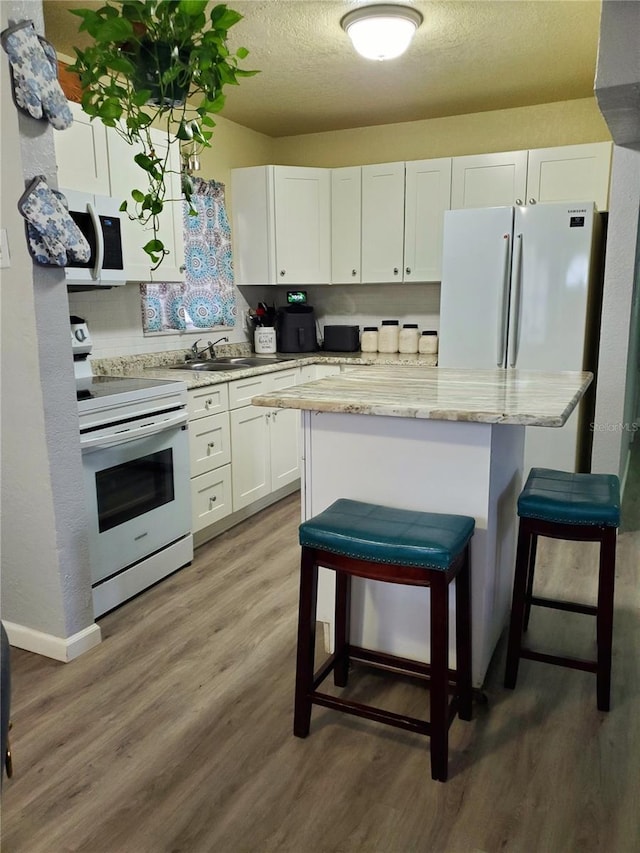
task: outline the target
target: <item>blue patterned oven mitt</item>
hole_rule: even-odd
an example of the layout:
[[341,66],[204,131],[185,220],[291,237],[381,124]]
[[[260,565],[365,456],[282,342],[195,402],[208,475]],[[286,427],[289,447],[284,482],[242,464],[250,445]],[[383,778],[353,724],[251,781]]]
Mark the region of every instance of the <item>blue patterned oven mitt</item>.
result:
[[49,187],[44,176],[36,176],[18,201],[18,209],[27,222],[28,246],[33,258],[40,264],[47,265],[66,266],[70,261],[85,263],[90,259],[91,250],[88,242],[70,215],[63,195]]
[[73,117],[57,77],[57,64],[55,50],[44,38],[38,36],[32,22],[26,19],[4,30],[0,35],[2,46],[9,56],[14,98],[17,108],[36,119],[47,119],[57,130],[65,130],[73,124]]

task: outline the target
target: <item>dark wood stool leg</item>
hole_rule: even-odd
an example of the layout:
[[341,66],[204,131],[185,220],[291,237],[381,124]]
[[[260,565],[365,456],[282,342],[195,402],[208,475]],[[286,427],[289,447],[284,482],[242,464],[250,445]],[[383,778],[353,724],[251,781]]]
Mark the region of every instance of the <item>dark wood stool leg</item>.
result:
[[344,572],[336,571],[335,621],[335,648],[336,660],[333,673],[335,686],[346,687],[348,680],[349,660],[347,647],[349,642],[350,630],[350,608],[351,576]]
[[597,611],[597,706],[600,711],[608,711],[610,707],[610,695],[614,601],[616,538],[616,528],[606,528],[603,532],[603,536],[600,546],[599,581]]
[[528,564],[528,569],[526,595],[525,612],[523,630],[527,632],[530,617],[531,607],[531,598],[533,594],[533,589],[538,536],[535,534],[531,534],[530,546]]
[[431,606],[430,610],[431,622],[430,642],[431,670],[430,693],[430,727],[431,771],[432,779],[445,782],[448,774],[448,637],[449,630],[448,587],[444,574],[434,577],[430,587],[430,596]]
[[456,602],[456,670],[458,701],[458,715],[462,720],[472,720],[472,670],[471,637],[470,573],[470,548],[467,544],[462,567],[455,580]]
[[516,684],[519,664],[525,605],[525,599],[531,541],[531,536],[521,519],[519,528],[511,614],[504,685],[512,690]]
[[305,738],[309,734],[312,705],[310,695],[313,689],[317,595],[318,570],[313,549],[303,547],[301,556],[297,652],[294,721],[294,736]]

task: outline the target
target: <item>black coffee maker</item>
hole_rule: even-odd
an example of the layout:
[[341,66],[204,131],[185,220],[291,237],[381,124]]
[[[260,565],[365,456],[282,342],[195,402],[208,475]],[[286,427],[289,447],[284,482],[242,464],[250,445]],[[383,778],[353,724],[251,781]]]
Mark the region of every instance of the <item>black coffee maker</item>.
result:
[[276,315],[276,324],[277,348],[279,352],[289,353],[312,352],[318,350],[315,313],[313,307],[305,304],[289,304],[278,309]]

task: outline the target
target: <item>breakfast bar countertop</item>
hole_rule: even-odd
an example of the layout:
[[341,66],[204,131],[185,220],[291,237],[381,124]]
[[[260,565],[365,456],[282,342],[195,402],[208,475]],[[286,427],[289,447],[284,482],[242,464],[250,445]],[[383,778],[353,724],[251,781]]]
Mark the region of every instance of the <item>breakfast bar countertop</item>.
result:
[[593,376],[590,372],[546,372],[497,369],[492,370],[387,366],[354,370],[252,398],[252,405],[338,413],[361,414],[423,419],[555,427],[563,426],[591,383]]

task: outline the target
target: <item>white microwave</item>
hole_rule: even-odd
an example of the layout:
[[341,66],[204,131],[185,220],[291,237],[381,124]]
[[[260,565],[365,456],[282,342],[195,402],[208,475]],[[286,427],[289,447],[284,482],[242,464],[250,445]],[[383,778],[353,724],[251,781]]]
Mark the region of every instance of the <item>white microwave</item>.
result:
[[112,198],[62,188],[61,191],[67,199],[70,214],[89,243],[91,254],[89,260],[83,263],[72,263],[64,269],[68,289],[72,291],[92,289],[96,287],[108,287],[125,284],[126,279],[123,239],[122,217],[127,215],[118,210],[118,202]]

